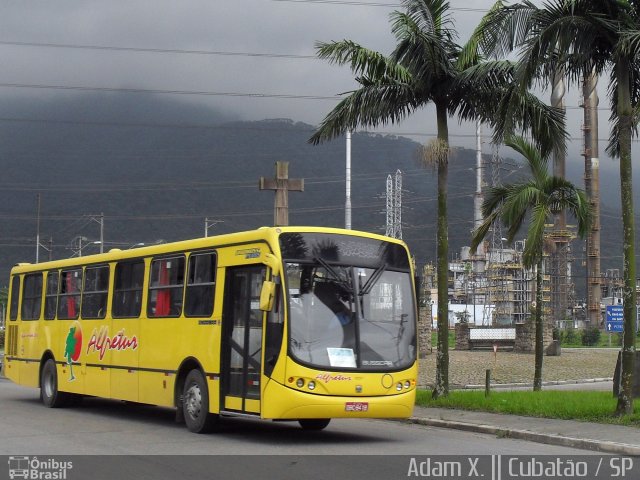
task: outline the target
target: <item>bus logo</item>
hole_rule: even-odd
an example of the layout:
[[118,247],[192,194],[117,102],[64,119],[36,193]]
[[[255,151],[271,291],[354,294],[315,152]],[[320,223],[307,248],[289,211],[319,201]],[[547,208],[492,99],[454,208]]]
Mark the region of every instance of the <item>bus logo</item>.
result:
[[70,376],[69,381],[75,380],[75,377],[73,373],[73,362],[79,359],[82,347],[82,330],[80,324],[76,321],[70,327],[66,338],[64,355],[70,368]]
[[245,257],[245,259],[250,259],[259,258],[261,254],[260,248],[250,248],[246,249],[237,250],[236,255]]
[[87,355],[98,351],[99,359],[103,359],[107,351],[112,350],[136,350],[138,346],[138,340],[136,335],[129,337],[126,336],[124,328],[120,330],[114,335],[110,337],[108,327],[102,326],[99,331],[95,327],[93,331],[87,346]]
[[8,460],[9,468],[9,476],[12,480],[16,478],[47,480],[67,480],[67,471],[73,468],[73,463],[70,461],[61,461],[54,458],[48,458],[44,460],[39,460],[38,457],[20,456],[10,456]]
[[9,475],[10,479],[19,478],[29,479],[29,456],[10,456],[8,460],[9,470]]

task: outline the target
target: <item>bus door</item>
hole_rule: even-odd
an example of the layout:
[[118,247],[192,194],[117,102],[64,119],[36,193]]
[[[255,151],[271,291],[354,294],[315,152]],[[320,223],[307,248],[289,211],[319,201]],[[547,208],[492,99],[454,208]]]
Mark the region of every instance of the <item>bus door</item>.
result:
[[259,309],[260,292],[266,272],[264,264],[227,268],[226,273],[223,313],[223,326],[221,405],[223,410],[254,414],[260,414],[260,404],[263,325],[264,312]]

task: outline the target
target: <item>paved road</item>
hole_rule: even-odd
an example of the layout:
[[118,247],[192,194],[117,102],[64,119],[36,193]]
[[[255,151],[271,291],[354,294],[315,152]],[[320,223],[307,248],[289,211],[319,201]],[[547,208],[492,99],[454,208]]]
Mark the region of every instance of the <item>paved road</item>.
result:
[[60,455],[91,455],[110,454],[141,455],[152,454],[175,455],[193,454],[216,455],[252,454],[257,455],[362,455],[426,455],[461,454],[473,455],[498,454],[510,455],[541,454],[571,455],[586,453],[583,451],[471,433],[379,420],[334,420],[327,429],[321,432],[305,432],[295,423],[269,422],[235,419],[228,420],[220,434],[198,435],[188,432],[184,426],[175,424],[173,410],[98,399],[85,399],[81,406],[64,409],[48,409],[39,404],[38,390],[18,386],[5,379],[0,379],[0,423],[3,432],[0,438],[0,455],[24,455],[37,454]]

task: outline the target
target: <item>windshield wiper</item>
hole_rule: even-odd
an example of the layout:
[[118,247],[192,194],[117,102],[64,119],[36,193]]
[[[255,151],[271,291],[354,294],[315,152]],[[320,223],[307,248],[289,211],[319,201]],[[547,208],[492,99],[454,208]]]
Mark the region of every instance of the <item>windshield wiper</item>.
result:
[[333,267],[321,258],[317,257],[314,257],[314,261],[318,263],[327,270],[327,271],[336,282],[342,286],[353,296],[354,291],[352,286],[350,282],[340,277],[340,276]]
[[360,288],[359,295],[362,296],[367,295],[373,287],[386,268],[386,264],[382,263],[379,267],[378,266],[371,276],[365,283],[361,289]]

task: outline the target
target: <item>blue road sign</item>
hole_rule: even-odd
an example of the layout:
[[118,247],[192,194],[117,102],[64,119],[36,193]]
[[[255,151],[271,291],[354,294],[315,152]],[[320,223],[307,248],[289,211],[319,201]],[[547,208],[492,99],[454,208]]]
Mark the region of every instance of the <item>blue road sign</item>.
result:
[[624,330],[623,322],[617,321],[611,321],[606,323],[606,331],[611,333],[618,332],[623,332]]
[[606,306],[606,332],[624,332],[623,325],[624,318],[623,311],[623,306],[617,305],[611,306]]

